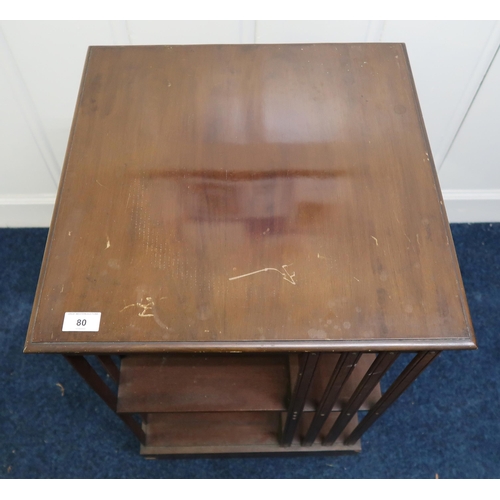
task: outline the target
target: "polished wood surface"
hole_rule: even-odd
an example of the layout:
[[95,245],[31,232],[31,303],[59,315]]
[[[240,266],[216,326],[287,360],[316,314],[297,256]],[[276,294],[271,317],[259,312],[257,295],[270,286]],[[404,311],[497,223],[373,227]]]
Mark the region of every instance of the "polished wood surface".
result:
[[[217,350],[342,350],[347,351],[475,348],[475,341],[455,253],[404,45],[400,44],[320,44],[304,45],[92,47],[89,51],[26,343],[26,352],[135,352]],[[65,312],[102,312],[99,332],[62,332]]]

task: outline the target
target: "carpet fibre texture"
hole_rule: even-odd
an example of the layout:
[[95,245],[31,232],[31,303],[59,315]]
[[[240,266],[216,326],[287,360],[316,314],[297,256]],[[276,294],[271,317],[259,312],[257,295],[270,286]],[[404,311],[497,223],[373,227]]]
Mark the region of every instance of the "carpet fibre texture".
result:
[[79,377],[60,355],[26,355],[22,353],[47,233],[46,229],[0,229],[0,478],[436,478],[499,478],[500,471],[500,224],[456,224],[452,229],[479,347],[477,351],[444,352],[362,438],[362,452],[357,455],[327,455],[171,458],[162,460],[147,460],[139,456],[139,444],[132,434]]

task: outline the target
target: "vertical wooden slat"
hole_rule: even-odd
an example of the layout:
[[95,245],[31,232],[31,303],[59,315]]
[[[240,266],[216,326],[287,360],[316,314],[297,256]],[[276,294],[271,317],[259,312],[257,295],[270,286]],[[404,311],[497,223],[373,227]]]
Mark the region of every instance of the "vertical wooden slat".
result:
[[317,353],[305,353],[303,356],[292,397],[290,403],[281,441],[282,446],[287,447],[291,445],[299,420],[303,410],[306,398],[319,357]]
[[356,365],[361,355],[360,353],[347,352],[342,354],[337,363],[327,386],[325,390],[320,403],[308,430],[302,442],[303,446],[311,446],[316,439],[324,423],[327,419],[334,406],[343,387]]
[[[103,380],[99,376],[88,362],[83,356],[74,356],[64,355],[65,359],[69,362],[78,373],[87,383],[103,400],[112,411],[116,413],[117,398]],[[134,433],[139,439],[141,443],[145,444],[145,435],[139,423],[136,422],[130,414],[118,414],[118,416]]]
[[116,384],[119,384],[120,371],[110,356],[106,355],[97,355],[96,357],[102,366],[103,366],[107,373]]
[[417,354],[403,371],[367,414],[363,420],[358,425],[346,440],[344,444],[352,444],[359,440],[363,434],[411,384],[422,372],[440,353],[435,351],[427,352],[424,351]]
[[351,397],[347,405],[342,411],[324,440],[322,444],[326,446],[333,444],[340,435],[354,415],[359,409],[362,404],[388,369],[397,358],[398,354],[394,352],[385,352],[379,354],[370,367]]

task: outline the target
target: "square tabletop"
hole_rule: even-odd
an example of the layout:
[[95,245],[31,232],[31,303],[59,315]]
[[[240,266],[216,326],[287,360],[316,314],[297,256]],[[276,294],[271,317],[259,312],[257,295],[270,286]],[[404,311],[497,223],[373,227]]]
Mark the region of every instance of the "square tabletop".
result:
[[[93,47],[89,49],[25,347],[26,352],[115,352],[325,350],[407,350],[475,348],[475,341],[460,272],[404,44],[242,45]],[[101,313],[74,317],[86,318],[93,327],[73,328],[70,313]]]

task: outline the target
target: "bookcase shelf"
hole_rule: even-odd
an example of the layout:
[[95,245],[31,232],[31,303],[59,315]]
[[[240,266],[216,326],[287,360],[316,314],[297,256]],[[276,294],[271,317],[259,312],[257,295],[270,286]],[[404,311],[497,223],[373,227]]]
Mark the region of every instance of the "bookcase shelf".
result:
[[[145,445],[141,446],[141,454],[147,456],[189,454],[260,453],[283,452],[324,452],[331,451],[358,452],[362,450],[359,442],[352,445],[345,445],[341,439],[332,446],[326,447],[321,445],[322,434],[311,447],[301,447],[300,434],[295,437],[290,447],[280,447],[280,429],[287,413],[275,412],[223,412],[191,413],[156,413],[148,414],[144,428],[146,436]],[[305,432],[314,414],[310,413],[302,420],[301,434]],[[357,426],[357,418],[354,418],[346,428],[342,436],[342,439]],[[333,424],[339,413],[333,412],[326,423]]]
[[[294,388],[298,380],[303,355],[295,353],[261,354],[228,353],[224,354],[174,354],[125,356],[121,362],[117,404],[118,414],[137,413],[142,414],[145,441],[140,453],[147,455],[198,453],[248,453],[291,450],[306,451],[361,451],[360,442],[348,446],[343,444],[343,437],[354,429],[358,421],[355,416],[333,446],[322,446],[321,441],[351,397],[377,355],[370,354],[360,356],[350,376],[346,379],[339,396],[315,441],[311,446],[302,447],[301,442],[314,417],[332,374],[342,355],[334,353],[321,353],[304,402],[303,416],[289,447],[280,447],[281,437]],[[359,409],[368,410],[380,397],[380,387],[378,383]]]
[[219,354],[197,355],[168,354],[160,356],[155,355],[129,356],[122,360],[117,409],[118,413],[195,412],[285,411],[290,383],[289,378],[288,357],[284,355]]

